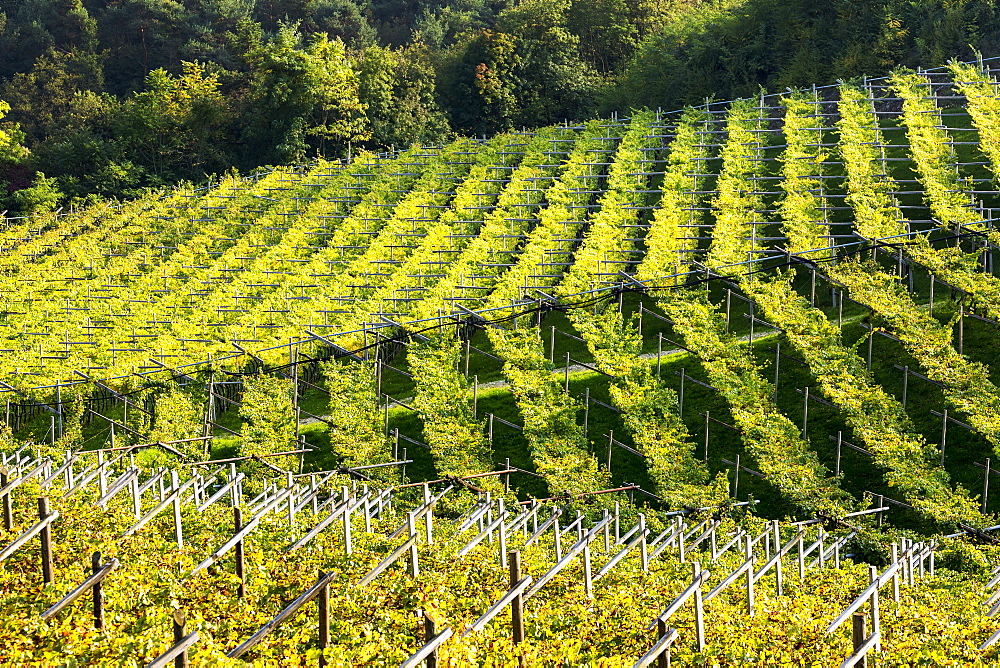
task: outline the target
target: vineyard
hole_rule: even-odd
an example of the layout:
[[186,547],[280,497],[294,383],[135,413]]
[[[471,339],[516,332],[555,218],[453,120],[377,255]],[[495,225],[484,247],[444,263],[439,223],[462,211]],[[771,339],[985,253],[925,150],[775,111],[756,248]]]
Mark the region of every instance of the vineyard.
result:
[[995,662],[1000,634],[1000,541],[996,487],[1000,449],[1000,284],[993,258],[1000,245],[1000,67],[988,60],[755,98],[590,121],[215,179],[205,187],[180,186],[133,201],[7,221],[0,231],[0,392],[4,393],[0,478],[0,662],[13,665],[452,665],[515,665],[962,664]]

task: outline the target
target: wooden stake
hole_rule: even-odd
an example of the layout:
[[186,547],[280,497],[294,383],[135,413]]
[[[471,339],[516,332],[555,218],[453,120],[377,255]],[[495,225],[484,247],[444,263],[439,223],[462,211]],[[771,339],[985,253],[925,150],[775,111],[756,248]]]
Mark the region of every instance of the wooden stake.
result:
[[725,332],[728,333],[730,325],[731,294],[731,289],[727,287],[726,292],[725,321]]
[[[180,493],[174,497],[173,504],[173,514],[175,534],[175,539],[178,549],[183,548],[183,540],[182,525],[180,505]],[[177,490],[179,486],[178,475],[177,470],[171,470],[171,491]]]
[[[778,596],[783,596],[783,575],[781,559],[779,557],[775,564],[776,594]],[[773,530],[775,553],[779,553],[781,549],[780,536],[780,528],[778,520],[773,520],[772,526]]]
[[867,368],[870,372],[872,364],[872,358],[873,342],[875,335],[874,328],[872,325],[869,330],[869,335],[867,343]]
[[607,456],[607,469],[610,474],[611,471],[612,458],[613,440],[613,430],[609,430],[609,436]]
[[564,371],[565,375],[565,391],[568,392],[569,390],[569,374],[570,358],[570,354],[568,351],[566,354],[566,363]]
[[[234,545],[235,561],[235,571],[239,582],[237,592],[238,598],[242,599],[246,597],[245,578],[245,568],[244,545],[242,539]],[[238,533],[243,528],[242,515],[242,510],[239,506],[233,507],[234,523],[234,533]]]
[[[694,591],[695,620],[697,641],[697,652],[703,652],[705,648],[705,639],[704,616],[701,584]],[[700,562],[694,561],[692,565],[693,576],[696,580],[700,574],[701,570]]]
[[[174,611],[173,616],[173,632],[175,645],[182,640],[185,636],[186,615],[185,611],[179,609]],[[188,668],[189,664],[187,650],[185,649],[180,655],[175,658],[174,662],[175,668]]]
[[[430,616],[424,610],[423,614],[424,624],[424,643],[429,642],[436,634],[436,624]],[[427,656],[425,660],[425,666],[428,668],[438,668],[438,651],[436,648],[432,653]]]
[[[13,531],[12,508],[10,494],[8,491],[2,496],[3,516],[4,527],[5,531]],[[5,487],[9,482],[9,471],[5,468],[0,470],[0,487]]]
[[[641,564],[643,572],[648,572],[648,548],[645,535],[646,531],[646,522],[644,514],[639,514],[640,551]],[[582,522],[579,526],[582,531]]]
[[734,476],[733,491],[732,495],[734,499],[738,499],[738,486],[739,482],[740,460],[740,455],[737,453],[736,457],[734,469]]
[[[900,584],[899,569],[893,572],[892,581],[893,598],[894,602],[898,604],[900,599]],[[892,563],[896,563],[898,560],[898,545],[894,542],[891,547],[891,553]]]
[[797,550],[797,557],[799,576],[800,581],[804,579],[805,575],[804,539],[801,534],[798,539]]
[[[93,615],[95,628],[99,629],[103,628],[104,624],[103,586],[101,581],[97,581],[92,588],[93,600]],[[101,552],[97,551],[92,554],[92,573],[97,573],[101,567]]]
[[[657,659],[657,668],[670,668],[671,666],[670,651],[669,646],[662,651]],[[666,622],[658,618],[657,621],[656,637],[654,638],[654,642],[667,635],[668,631],[666,624]]]
[[657,379],[661,378],[661,367],[662,345],[662,339],[663,341],[662,333],[658,333],[658,339],[657,362]]
[[908,385],[909,367],[904,365],[903,395],[902,400],[904,411],[907,405],[908,397]]
[[[419,576],[419,566],[417,546],[417,542],[415,539],[410,548],[410,575],[415,578]],[[407,513],[407,521],[408,535],[414,538],[417,534],[415,524],[415,512],[411,511]]]
[[710,411],[706,410],[705,417],[705,427],[704,450],[704,463],[708,463],[709,441],[710,413]]
[[[855,653],[863,646],[867,638],[866,621],[866,614],[862,612],[855,612],[852,617],[852,640]],[[867,668],[867,656],[860,658],[854,665],[858,668]]]
[[[99,485],[100,496],[103,497],[107,492],[107,472],[104,463],[104,453],[100,450],[98,451]],[[112,425],[112,432],[114,428],[114,425]],[[113,442],[112,438],[112,447],[114,447]],[[176,473],[172,475],[176,477]]]
[[346,486],[342,486],[342,499],[346,508],[343,514],[343,527],[345,555],[350,555],[353,553],[352,528],[350,508],[347,504],[350,497],[350,489]]
[[[51,525],[47,525],[40,531],[41,554],[43,581],[50,584],[53,580],[52,545],[51,544]],[[38,498],[38,511],[39,519],[43,520],[47,518],[49,514],[49,506],[48,497],[43,496]]]
[[988,491],[990,468],[990,460],[988,457],[985,464],[984,482],[982,498],[981,511],[984,515],[987,510]]
[[[433,507],[429,507],[425,515],[425,536],[427,545],[433,544]],[[429,489],[429,485],[425,482],[423,486],[423,496],[424,504],[429,504],[431,499],[431,494]],[[489,504],[489,495],[487,492],[487,501]]]
[[[321,652],[329,647],[329,634],[330,632],[329,615],[330,587],[328,583],[326,586],[322,587],[317,598],[318,608],[318,641],[317,645]],[[321,667],[328,665],[325,656],[321,653],[317,664]],[[319,572],[319,580],[323,579],[325,573]]]
[[804,392],[804,410],[803,421],[802,436],[803,440],[807,439],[808,431],[809,402],[809,396],[810,388],[806,385]]
[[964,341],[964,303],[960,302],[959,308],[958,331],[958,353],[963,355]]
[[776,341],[775,354],[775,364],[774,387],[774,401],[777,402],[778,396],[779,379],[780,359],[780,341]]
[[[871,596],[870,600],[872,619],[872,633],[880,636],[880,621],[879,598],[879,592],[877,586]],[[878,577],[878,568],[870,564],[869,569],[870,582],[874,582]],[[881,651],[880,637],[876,642],[874,647],[875,651]]]
[[683,417],[684,401],[685,387],[685,379],[686,369],[682,366],[680,373],[680,383],[679,404],[679,408],[678,413],[681,418]]
[[[240,500],[239,483],[234,483],[230,489],[230,499],[231,507],[236,507],[240,505]],[[235,480],[237,475],[235,463],[230,463],[229,468],[229,475],[231,481]]]
[[[523,596],[519,594],[513,598],[511,604],[512,626],[512,640],[514,645],[520,644],[524,639],[523,608]],[[513,588],[521,579],[520,551],[513,550],[508,553],[509,565],[509,577],[510,587]]]
[[[747,597],[747,614],[752,617],[754,613],[754,582],[753,578],[754,574],[754,568],[752,564],[747,571],[746,585]],[[746,558],[752,561],[753,557],[753,540],[749,533],[746,537]]]
[[835,475],[839,476],[841,472],[841,463],[842,435],[842,431],[838,431],[837,440],[836,452],[835,469]]
[[947,434],[948,411],[946,407],[943,411],[941,445],[940,465],[943,467],[945,463],[945,453]]

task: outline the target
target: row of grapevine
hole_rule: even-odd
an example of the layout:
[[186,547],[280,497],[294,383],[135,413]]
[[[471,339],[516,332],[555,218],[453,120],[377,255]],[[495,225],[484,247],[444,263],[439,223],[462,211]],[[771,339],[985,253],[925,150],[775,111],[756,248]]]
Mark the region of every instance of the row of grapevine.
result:
[[[787,498],[800,508],[840,515],[849,507],[849,499],[803,439],[800,429],[779,410],[774,401],[774,386],[764,378],[752,355],[750,343],[727,333],[723,321],[704,295],[693,290],[661,297],[662,306],[684,338],[685,345],[697,353],[713,385],[726,399],[735,423],[742,431],[744,442],[768,480]],[[716,274],[741,276],[755,267],[745,259],[758,250],[756,224],[759,211],[765,208],[753,179],[763,171],[754,148],[759,146],[759,111],[755,100],[742,100],[732,106],[726,121],[727,138],[721,150],[722,168],[717,186],[718,194],[712,204],[715,221],[708,257],[709,265]],[[756,279],[747,278],[746,283],[753,283]]]
[[[890,243],[901,244],[907,254],[943,280],[970,293],[984,310],[995,317],[1000,313],[1000,303],[997,298],[999,284],[995,277],[976,270],[979,254],[963,252],[960,246],[934,247],[924,235],[911,235],[909,226],[892,194],[896,186],[885,170],[877,148],[885,142],[867,94],[862,89],[845,84],[840,87],[838,152],[843,156],[847,176],[848,200],[852,207],[858,232],[867,239],[888,239]],[[931,210],[945,225],[965,226],[977,222],[978,218],[963,198],[947,133],[938,126],[938,108],[922,91],[926,81],[915,75],[898,75],[896,81],[904,100],[904,116],[918,174],[926,188]]]
[[[546,508],[515,513],[451,493],[434,504],[433,521],[409,533],[420,566],[382,568],[375,585],[359,584],[400,541],[392,536],[414,519],[405,495],[296,483],[243,502],[247,527],[240,544],[244,576],[236,575],[233,556],[220,548],[237,530],[225,501],[207,502],[215,475],[194,486],[175,483],[148,491],[140,512],[178,498],[178,514],[158,514],[137,523],[131,498],[118,494],[99,506],[95,482],[52,502],[59,516],[52,524],[53,579],[42,586],[35,551],[17,550],[0,573],[0,633],[5,659],[11,662],[147,662],[167,648],[174,610],[187,612],[187,628],[200,634],[191,658],[200,665],[243,665],[232,650],[269,622],[316,579],[316,573],[331,574],[328,645],[317,650],[314,616],[303,612],[277,626],[242,659],[267,664],[301,658],[353,665],[398,665],[423,644],[413,610],[417,606],[440,627],[462,631],[507,591],[507,567],[496,558],[497,547],[520,550],[522,572],[535,580],[552,579],[525,598],[525,641],[512,646],[506,622],[499,619],[478,632],[456,633],[443,650],[442,660],[493,665],[630,662],[649,646],[647,624],[689,586],[692,560],[712,564],[703,576],[705,592],[713,591],[713,601],[704,608],[705,649],[685,638],[673,650],[677,662],[833,661],[851,653],[850,637],[824,632],[831,619],[869,584],[869,568],[837,560],[843,537],[793,526],[779,527],[758,520],[676,523],[654,539],[619,526],[611,515],[591,529],[550,530],[544,528]],[[883,599],[881,621],[885,661],[989,658],[975,647],[994,627],[986,613],[977,611],[979,590],[957,575],[939,569],[932,580],[921,583],[915,560],[895,602]],[[104,625],[96,630],[79,603],[54,617],[40,618],[44,609],[87,576],[93,549],[117,565],[103,585]],[[59,490],[61,474],[44,489],[33,479],[17,488],[13,520],[17,528],[31,524],[34,496]],[[750,571],[775,559],[786,561],[781,586],[765,566],[751,581],[752,603],[740,586],[713,590],[731,572]],[[702,609],[689,606],[673,614],[670,622],[691,639]],[[560,540],[587,546],[585,561],[557,566]],[[492,530],[475,521],[473,512],[499,511]],[[683,549],[680,542],[709,534],[714,538]],[[639,535],[649,551],[628,550]],[[489,533],[505,536],[497,546],[483,539]],[[175,526],[183,526],[183,546],[176,545]],[[584,581],[593,561],[593,585]]]
[[927,314],[905,291],[892,276],[870,263],[842,262],[830,271],[831,277],[846,286],[854,299],[868,307],[884,321],[888,330],[899,339],[905,349],[918,361],[929,378],[943,384],[946,399],[951,405],[964,413],[969,423],[992,443],[995,451],[1000,440],[1000,389],[990,380],[988,367],[980,362],[970,361],[956,351],[952,343],[952,331]]
[[[711,506],[722,502],[728,494],[727,481],[721,475],[713,485],[707,485],[708,469],[694,458],[694,447],[687,429],[680,417],[677,394],[652,373],[648,362],[640,358],[642,346],[634,323],[625,321],[619,312],[602,303],[569,310],[568,315],[575,328],[582,336],[599,370],[613,377],[610,395],[638,449],[644,456],[656,493],[668,507]],[[653,157],[660,143],[659,130],[650,127],[654,120],[653,114],[636,114],[617,150],[605,191],[572,265],[556,291],[565,305],[595,297],[589,288],[606,280],[623,263],[630,262],[636,251],[636,231],[648,189],[648,163],[656,164]],[[698,118],[690,113],[679,122],[670,150],[672,154],[684,153],[696,139]]]
[[[200,225],[201,229],[184,243],[165,244],[171,252],[154,273],[147,254],[148,248],[138,244],[125,245],[124,254],[107,250],[116,261],[102,265],[96,280],[107,283],[105,295],[88,294],[92,284],[72,288],[69,298],[88,306],[66,309],[64,304],[55,303],[31,313],[31,331],[46,331],[60,308],[73,319],[49,335],[71,341],[86,340],[91,343],[84,351],[74,348],[65,352],[74,360],[88,358],[105,368],[105,375],[126,374],[135,367],[146,363],[149,356],[164,347],[169,354],[181,353],[184,343],[159,334],[162,324],[172,324],[195,299],[200,300],[211,293],[216,284],[231,281],[232,265],[242,266],[244,261],[237,259],[261,244],[268,225],[251,226],[245,222],[229,224],[229,216],[218,216],[218,223],[186,222],[193,228]],[[75,263],[78,271],[85,271],[88,263],[92,263],[92,239],[82,237],[74,240],[81,249]],[[110,333],[107,326],[88,329],[90,321],[99,319],[115,323],[115,328],[132,332],[132,341],[125,342]],[[24,343],[10,342],[24,367],[31,364],[33,354],[37,365],[38,348],[17,351]],[[72,246],[53,256],[53,262],[63,262],[62,271],[73,271],[73,264],[66,265],[64,255],[75,256]],[[213,287],[208,290],[183,290],[182,285],[197,285],[200,280]],[[155,342],[139,341],[137,331],[154,332]],[[201,339],[205,337],[181,333],[178,338]],[[96,301],[97,309],[90,310],[91,296]],[[235,213],[234,220],[252,215]],[[240,228],[248,234],[234,238]],[[196,312],[200,321],[204,316],[203,312]],[[47,267],[39,266],[36,271],[44,271]],[[198,351],[205,346],[192,345]],[[167,315],[172,309],[178,316]],[[135,225],[142,224],[140,216]]]
[[[886,470],[886,481],[890,488],[900,490],[907,501],[932,521],[937,520],[949,526],[957,522],[979,523],[981,516],[964,490],[951,490],[946,470],[938,465],[935,449],[916,433],[902,405],[876,384],[857,353],[842,342],[840,328],[791,287],[794,271],[766,279],[742,282],[742,286],[760,308],[768,321],[781,328],[785,336],[807,364],[823,395],[834,404],[861,442],[874,456],[876,464]],[[788,239],[787,250],[800,257],[819,258],[826,252],[816,250],[830,230],[819,213],[828,206],[828,200],[820,195],[819,184],[823,159],[819,146],[822,142],[822,122],[812,101],[799,94],[786,98],[784,132],[786,147],[782,160],[784,197],[779,208],[782,218],[782,229]]]
[[[516,400],[524,422],[524,431],[537,472],[546,476],[551,491],[560,494],[578,494],[606,488],[610,480],[607,472],[599,471],[596,458],[589,453],[586,439],[576,417],[580,406],[551,375],[552,366],[545,355],[539,331],[528,323],[517,323],[515,318],[512,329],[493,327],[487,329],[491,345],[504,362],[503,373]],[[546,206],[539,210],[537,224],[527,237],[514,265],[507,270],[484,303],[495,315],[523,300],[526,286],[548,289],[562,276],[561,266],[569,262],[580,230],[588,217],[596,180],[602,177],[604,162],[601,158],[614,139],[607,136],[608,126],[592,121],[586,128],[567,159],[565,169],[546,192]]]

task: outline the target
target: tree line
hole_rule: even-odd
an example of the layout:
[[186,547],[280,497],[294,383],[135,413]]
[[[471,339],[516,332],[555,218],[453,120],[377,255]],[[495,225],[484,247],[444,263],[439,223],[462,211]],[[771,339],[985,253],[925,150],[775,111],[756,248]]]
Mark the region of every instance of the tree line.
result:
[[978,0],[316,0],[0,0],[0,210],[25,213],[100,197],[129,197],[148,189],[225,171],[301,161],[318,154],[333,158],[358,149],[381,150],[420,141],[435,142],[457,134],[487,135],[514,127],[531,127],[637,108],[672,109],[710,97],[726,99],[758,91],[886,72],[896,65],[935,65],[954,57],[996,53],[1000,24],[995,2]]

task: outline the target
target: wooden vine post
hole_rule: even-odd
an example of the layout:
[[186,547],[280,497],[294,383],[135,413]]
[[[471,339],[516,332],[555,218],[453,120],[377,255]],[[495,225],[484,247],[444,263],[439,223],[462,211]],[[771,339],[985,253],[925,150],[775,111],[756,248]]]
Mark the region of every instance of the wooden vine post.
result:
[[[51,529],[50,524],[45,524],[40,532],[41,555],[43,578],[45,584],[53,582],[53,567]],[[46,520],[49,516],[49,512],[48,497],[38,497],[38,512],[40,521]]]
[[[863,612],[855,612],[852,617],[852,643],[855,652],[858,652],[864,644],[867,638],[866,619],[866,614]],[[867,657],[863,654],[854,665],[859,668],[866,668],[867,664]]]
[[[185,611],[179,609],[174,611],[173,616],[173,633],[175,645],[180,643],[185,637],[186,615]],[[188,653],[184,649],[174,660],[175,668],[186,668],[189,666]]]
[[[512,641],[515,646],[524,641],[523,604],[523,595],[517,594],[511,602]],[[517,550],[513,550],[508,553],[509,561],[509,580],[511,588],[515,587],[521,579],[521,571],[520,552]]]
[[51,619],[76,600],[89,591],[93,594],[93,616],[95,628],[100,629],[104,627],[103,590],[103,581],[119,564],[118,559],[113,559],[107,563],[101,564],[101,552],[95,552],[91,557],[92,574],[78,586],[61,599],[51,606],[40,615],[40,619],[44,621]]
[[[422,615],[423,619],[423,624],[424,640],[426,644],[432,641],[437,633],[436,624],[432,618],[424,611],[418,611],[418,614]],[[425,665],[428,668],[438,668],[438,651],[436,647],[431,653],[426,656]]]
[[[3,521],[5,531],[13,531],[12,507],[11,502],[10,493],[6,492],[2,497],[3,513]],[[0,470],[0,488],[5,488],[9,482],[9,474],[8,469],[4,468]]]
[[[322,653],[329,645],[329,632],[330,634],[329,622],[330,585],[328,581],[321,589],[317,597],[318,609],[318,647],[321,652],[318,663],[321,668],[327,665],[326,657]],[[320,572],[319,577],[322,582],[324,574]]]
[[[243,541],[241,538],[234,547],[235,563],[235,571],[239,581],[237,593],[239,599],[243,599],[246,595],[244,548]],[[237,506],[233,508],[234,522],[234,534],[239,534],[243,527],[241,507]]]
[[[95,628],[100,629],[104,628],[104,605],[103,586],[102,581],[98,580],[92,587],[93,601],[93,615]],[[96,575],[101,569],[101,552],[95,551],[92,556],[92,572]]]

